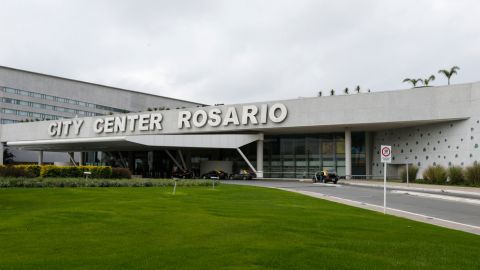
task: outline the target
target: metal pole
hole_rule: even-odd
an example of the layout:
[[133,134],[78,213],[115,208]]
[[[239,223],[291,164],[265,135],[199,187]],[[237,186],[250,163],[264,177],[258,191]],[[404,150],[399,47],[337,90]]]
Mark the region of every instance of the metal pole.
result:
[[173,194],[174,196],[176,192],[177,180],[174,180],[174,185]]
[[387,164],[388,163],[384,162],[384,214],[386,214],[386,184],[387,168]]
[[213,179],[213,189],[215,189],[215,179]]
[[409,186],[409,173],[408,166],[408,162],[407,160],[406,167],[406,172],[407,182],[407,186]]

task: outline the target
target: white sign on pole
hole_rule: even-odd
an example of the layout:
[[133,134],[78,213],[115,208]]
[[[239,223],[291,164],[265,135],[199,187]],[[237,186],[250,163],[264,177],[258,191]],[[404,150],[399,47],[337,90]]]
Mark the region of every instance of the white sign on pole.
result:
[[383,145],[381,145],[381,149],[380,154],[381,158],[381,162],[387,163],[391,163],[392,161],[391,146]]
[[391,163],[392,161],[392,155],[391,146],[385,145],[381,145],[380,151],[381,161],[382,162],[384,163],[384,214],[386,214],[386,189],[387,163]]

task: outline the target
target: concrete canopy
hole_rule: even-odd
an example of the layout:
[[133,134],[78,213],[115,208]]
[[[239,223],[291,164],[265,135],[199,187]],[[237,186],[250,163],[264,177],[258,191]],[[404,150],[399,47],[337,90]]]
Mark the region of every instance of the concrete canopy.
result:
[[153,148],[207,148],[230,149],[235,149],[255,141],[261,139],[261,135],[257,134],[190,134],[186,135],[147,135],[125,136],[87,138],[65,139],[59,139],[26,141],[8,142],[7,145],[24,150],[43,151],[48,151],[52,152],[59,151],[105,151],[150,150]]

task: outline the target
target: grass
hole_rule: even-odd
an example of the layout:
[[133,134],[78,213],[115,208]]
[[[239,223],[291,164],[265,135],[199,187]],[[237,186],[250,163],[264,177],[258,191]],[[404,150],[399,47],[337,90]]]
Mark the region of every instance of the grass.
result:
[[250,269],[480,269],[480,237],[475,235],[425,224],[283,191],[263,188],[228,185],[222,185],[214,189],[206,187],[181,187],[175,196],[171,194],[172,187],[134,188],[130,187],[114,188],[16,188],[0,189],[0,269]]

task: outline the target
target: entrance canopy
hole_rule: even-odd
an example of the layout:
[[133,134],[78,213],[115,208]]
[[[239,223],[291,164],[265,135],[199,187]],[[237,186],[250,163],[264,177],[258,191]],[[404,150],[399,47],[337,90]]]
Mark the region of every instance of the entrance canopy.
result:
[[235,149],[255,141],[263,139],[262,134],[197,134],[177,135],[142,135],[126,136],[102,137],[40,140],[7,142],[7,145],[24,150],[57,152],[106,151],[148,150],[154,148],[202,148]]

